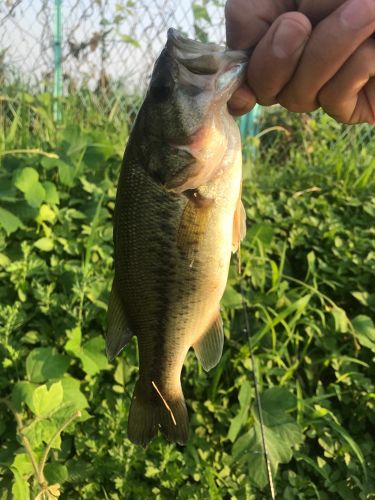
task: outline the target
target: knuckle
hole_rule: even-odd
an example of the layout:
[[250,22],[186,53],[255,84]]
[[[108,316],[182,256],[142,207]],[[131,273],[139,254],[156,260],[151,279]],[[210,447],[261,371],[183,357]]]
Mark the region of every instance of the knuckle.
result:
[[338,97],[336,87],[328,85],[319,93],[318,97],[319,103],[324,112],[334,119],[336,122],[340,123],[353,124],[358,122],[355,116],[355,110],[351,110],[349,114],[348,106],[343,106],[342,101],[340,97]]
[[276,87],[275,84],[270,84],[268,78],[261,78],[259,77],[255,79],[249,80],[249,84],[252,89],[256,95],[259,103],[260,100],[275,99],[280,91],[280,86]]
[[314,101],[312,103],[311,100],[302,98],[298,99],[295,98],[295,95],[289,95],[288,94],[279,96],[277,100],[279,104],[288,110],[292,112],[301,113],[310,112],[316,110],[320,105]]
[[229,23],[237,23],[243,21],[244,4],[244,0],[227,0],[225,6],[225,14],[226,22]]
[[336,98],[335,97],[335,92],[333,92],[329,85],[327,85],[319,92],[318,96],[318,100],[322,108],[325,109],[329,107],[332,107],[332,105],[335,105]]
[[261,97],[257,98],[258,105],[259,104],[263,106],[271,106],[278,103],[277,102],[276,99],[271,97]]
[[342,114],[333,112],[332,110],[330,111],[322,107],[323,110],[332,118],[337,122],[339,123],[348,124],[352,124],[356,123],[356,121],[352,121],[352,119],[344,116]]
[[375,40],[373,39],[368,39],[358,48],[355,55],[360,59],[364,61],[371,61],[374,59],[375,51]]
[[280,23],[282,22],[283,24],[288,23],[291,27],[296,28],[296,27],[306,36],[310,34],[312,28],[309,19],[305,15],[300,12],[296,12],[286,12],[282,14],[277,18],[277,22]]

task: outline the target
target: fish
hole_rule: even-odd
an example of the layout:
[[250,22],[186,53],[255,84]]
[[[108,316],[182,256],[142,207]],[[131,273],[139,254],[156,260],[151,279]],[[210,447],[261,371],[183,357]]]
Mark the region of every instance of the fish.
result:
[[117,189],[114,216],[114,277],[108,305],[106,347],[108,359],[113,360],[133,337],[137,338],[139,358],[139,375],[131,402],[128,417],[128,437],[131,442],[145,447],[160,431],[168,441],[183,445],[188,442],[189,428],[188,414],[181,384],[181,371],[188,351],[192,347],[204,370],[208,371],[217,365],[221,357],[224,343],[223,323],[220,313],[220,301],[225,290],[232,252],[237,250],[246,230],[245,211],[241,201],[241,142],[238,127],[227,108],[228,100],[244,79],[247,57],[245,51],[236,51],[211,43],[203,43],[188,38],[171,27],[168,31],[166,44],[155,63],[147,93],[138,113],[126,147]]

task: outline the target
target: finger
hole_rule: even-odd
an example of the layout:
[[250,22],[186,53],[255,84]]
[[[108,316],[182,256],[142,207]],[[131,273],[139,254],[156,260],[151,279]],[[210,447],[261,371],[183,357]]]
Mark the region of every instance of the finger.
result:
[[239,116],[244,114],[248,112],[255,106],[256,102],[256,98],[254,94],[247,85],[248,84],[243,84],[233,95],[228,103],[228,107],[231,114],[235,116]]
[[[344,4],[346,0],[296,0],[298,11],[306,15],[309,19],[313,27],[322,20],[337,9],[340,5]],[[372,36],[372,38],[375,38],[375,32]]]
[[366,39],[371,36],[375,29],[375,0],[348,0],[332,14],[318,24],[314,30],[301,58],[300,62],[292,79],[278,96],[278,101],[290,111],[303,112],[311,111],[319,107],[317,96],[320,90],[335,74],[345,62]]
[[364,123],[375,124],[375,40],[369,39],[353,54],[340,70],[323,88],[319,94],[319,101],[324,110],[338,121],[346,123]]
[[225,9],[227,45],[231,48],[236,49],[247,49],[253,47],[262,37],[276,18],[283,13],[294,9],[294,4],[293,0],[279,0],[276,2],[273,0],[227,0]]
[[292,77],[311,32],[311,25],[308,19],[303,14],[296,12],[290,12],[282,15],[276,20],[256,47],[250,59],[247,72],[248,76],[248,84],[255,94],[258,102],[264,105],[270,105],[276,103],[276,97]]
[[298,11],[306,15],[314,26],[320,21],[336,10],[339,6],[345,2],[345,0],[297,0]]

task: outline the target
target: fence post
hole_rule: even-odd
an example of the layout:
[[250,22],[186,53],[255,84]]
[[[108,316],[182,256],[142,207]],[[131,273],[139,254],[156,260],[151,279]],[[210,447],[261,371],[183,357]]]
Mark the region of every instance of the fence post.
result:
[[62,0],[55,0],[54,17],[55,24],[54,25],[54,78],[53,101],[53,115],[55,122],[60,123],[62,117],[61,108],[62,86],[62,40],[61,17],[61,6]]
[[254,108],[248,113],[242,116],[239,123],[242,142],[243,146],[244,146],[243,151],[244,158],[247,159],[251,156],[254,157],[256,154],[256,149],[253,145],[250,149],[246,143],[246,139],[249,137],[254,137],[259,131],[259,120],[262,112],[260,107],[257,103]]

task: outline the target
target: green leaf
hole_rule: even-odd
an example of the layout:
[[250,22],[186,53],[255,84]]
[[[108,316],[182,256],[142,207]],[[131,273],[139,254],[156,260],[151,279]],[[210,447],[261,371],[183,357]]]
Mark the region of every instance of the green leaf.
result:
[[14,467],[19,472],[21,476],[28,476],[32,474],[33,472],[33,467],[28,455],[25,453],[17,453],[15,456],[11,467],[14,471]]
[[348,331],[348,327],[349,323],[348,318],[345,311],[341,308],[338,307],[334,307],[332,311],[332,315],[334,319],[335,323],[335,329],[337,332],[344,333]]
[[222,307],[230,309],[237,309],[242,307],[242,297],[240,293],[235,290],[232,286],[228,285],[227,285],[222,299],[221,302]]
[[41,166],[46,170],[49,170],[57,166],[58,166],[59,162],[63,162],[62,161],[60,158],[43,157],[40,161]]
[[269,389],[265,390],[261,396],[261,401],[263,412],[272,414],[273,415],[279,412],[284,412],[292,410],[296,404],[296,398],[291,392],[286,389],[282,387],[274,387]]
[[20,190],[25,193],[29,190],[30,187],[39,181],[39,175],[37,171],[33,168],[29,167],[24,167],[21,171],[17,173],[14,183],[16,187]]
[[74,168],[69,165],[63,161],[59,160],[58,165],[58,170],[61,183],[71,188],[74,184]]
[[45,190],[45,201],[50,204],[53,205],[58,205],[60,201],[59,195],[55,184],[51,182],[47,181],[43,183],[43,186]]
[[23,228],[24,226],[22,222],[17,216],[5,209],[1,207],[0,208],[0,226],[4,228],[5,232],[9,235],[14,232],[18,229]]
[[[261,396],[261,403],[264,422],[264,430],[269,459],[272,471],[275,474],[280,463],[287,463],[293,458],[293,448],[299,446],[303,441],[304,438],[301,427],[286,413],[295,405],[295,398],[290,392],[283,388],[276,387],[266,390]],[[262,489],[267,483],[267,477],[260,424],[258,414],[258,410],[254,404],[252,409],[252,413],[254,420],[254,425],[252,429],[238,439],[233,446],[232,455],[235,462],[247,462],[249,477]]]
[[363,305],[368,307],[369,301],[368,302],[369,297],[369,293],[367,292],[366,292],[355,291],[350,293]]
[[250,404],[252,396],[252,390],[250,382],[246,381],[241,387],[239,393],[240,411],[231,421],[230,427],[228,433],[228,437],[230,441],[234,442],[241,428],[247,421],[250,408]]
[[57,353],[55,349],[49,347],[47,348],[34,348],[29,354],[26,360],[26,371],[28,379],[32,382],[41,383],[56,378],[62,377],[69,365],[70,361],[68,357]]
[[274,232],[272,225],[262,224],[253,224],[250,228],[247,233],[246,238],[249,241],[253,244],[257,240],[264,244],[262,245],[268,246],[272,243]]
[[44,200],[46,195],[45,189],[39,181],[39,176],[38,172],[34,169],[30,167],[25,167],[16,175],[15,180],[15,185],[18,189],[24,193],[26,200],[30,206],[34,208],[38,208]]
[[197,22],[194,23],[195,38],[200,41],[204,43],[208,43],[208,36],[206,31],[205,31],[199,26]]
[[298,299],[285,309],[286,310],[280,314],[287,313],[288,316],[290,313],[295,311],[297,316],[300,316],[305,310],[311,299],[312,295],[311,294],[307,294]]
[[89,375],[93,375],[99,372],[100,370],[109,369],[110,365],[108,364],[107,357],[105,354],[105,342],[104,337],[98,336],[91,339],[82,345],[82,349],[79,356],[82,362],[84,371]]
[[8,202],[12,202],[16,199],[17,192],[15,188],[13,180],[2,177],[0,185],[0,200]]
[[50,252],[52,251],[54,247],[54,243],[52,239],[51,238],[43,237],[34,242],[34,246],[41,250],[46,252]]
[[194,18],[196,21],[203,20],[210,22],[210,18],[208,14],[207,8],[205,6],[197,4],[198,3],[194,3],[193,2],[192,7]]
[[342,426],[338,424],[332,419],[325,418],[327,423],[329,420],[329,425],[347,442],[355,456],[356,456],[361,465],[364,475],[364,476],[367,481],[367,470],[366,461],[364,457],[361,449],[356,442],[348,432]]
[[57,409],[62,402],[63,398],[63,389],[61,381],[59,381],[51,385],[48,390],[46,385],[39,386],[33,393],[32,398],[32,403],[30,406],[30,408],[36,416],[45,416],[49,415],[52,411]]
[[14,482],[12,488],[12,496],[14,499],[21,500],[30,500],[30,493],[29,486],[28,482],[24,479],[17,469],[12,467],[11,469],[13,473],[14,477]]
[[81,343],[81,328],[78,326],[70,330],[67,331],[68,340],[65,345],[65,350],[69,353],[71,353],[76,356],[80,349]]
[[95,168],[98,162],[105,162],[110,156],[114,154],[115,150],[112,142],[108,141],[108,137],[102,136],[104,137],[99,137],[100,142],[90,142],[87,146],[84,157],[84,161],[86,165],[90,168]]
[[60,484],[64,483],[68,478],[68,470],[66,466],[62,464],[58,463],[50,463],[46,465],[44,470],[46,478],[49,484],[56,484],[54,483]]
[[53,437],[56,433],[58,429],[58,427],[55,421],[51,419],[45,419],[41,420],[34,420],[26,429],[25,433],[30,441],[31,445],[34,449],[42,449],[45,444],[51,443],[51,448],[60,449],[61,445],[61,437],[59,434],[51,441]]
[[43,187],[40,183],[35,183],[25,194],[25,198],[31,207],[38,208],[41,204],[45,198],[45,191]]
[[63,403],[69,406],[69,413],[71,414],[72,410],[82,410],[90,405],[89,404],[85,396],[80,389],[81,386],[80,381],[71,377],[64,377],[61,381],[63,389],[64,396],[63,397]]
[[316,266],[316,256],[314,251],[310,251],[307,255],[308,268],[310,273],[315,274]]
[[358,315],[352,320],[352,324],[356,333],[358,340],[361,345],[370,349],[375,353],[375,326],[371,318],[365,315]]
[[126,385],[125,384],[125,377],[126,373],[124,360],[120,358],[118,358],[117,366],[115,371],[114,374],[114,378],[117,383],[122,386]]
[[0,267],[4,267],[2,268],[8,267],[11,262],[11,260],[4,254],[0,252]]
[[16,383],[13,387],[11,396],[12,402],[16,410],[16,411],[21,411],[23,402],[29,406],[29,408],[32,403],[32,396],[34,391],[37,387],[37,385],[26,381],[21,381]]
[[49,205],[45,204],[42,204],[39,209],[39,213],[36,219],[38,223],[47,222],[54,223],[56,219],[56,215],[55,211],[51,209]]
[[[293,458],[293,448],[299,445],[303,442],[304,438],[302,430],[297,424],[284,422],[285,423],[269,427],[265,426],[264,430],[270,464],[274,476],[276,475],[279,463],[287,463]],[[249,476],[260,488],[264,488],[267,484],[268,480],[263,451],[262,437],[259,423],[257,422],[249,432],[249,454],[251,457],[248,462],[248,472]]]
[[72,354],[80,359],[82,363],[84,372],[91,376],[96,374],[101,370],[107,369],[111,366],[108,363],[105,353],[105,342],[103,336],[98,336],[91,339],[82,345],[81,344],[81,331],[79,327],[77,327],[68,332],[69,341],[66,343],[65,348],[68,353]]
[[125,43],[133,45],[135,47],[140,48],[140,45],[138,41],[129,35],[124,34],[120,36],[120,39]]

